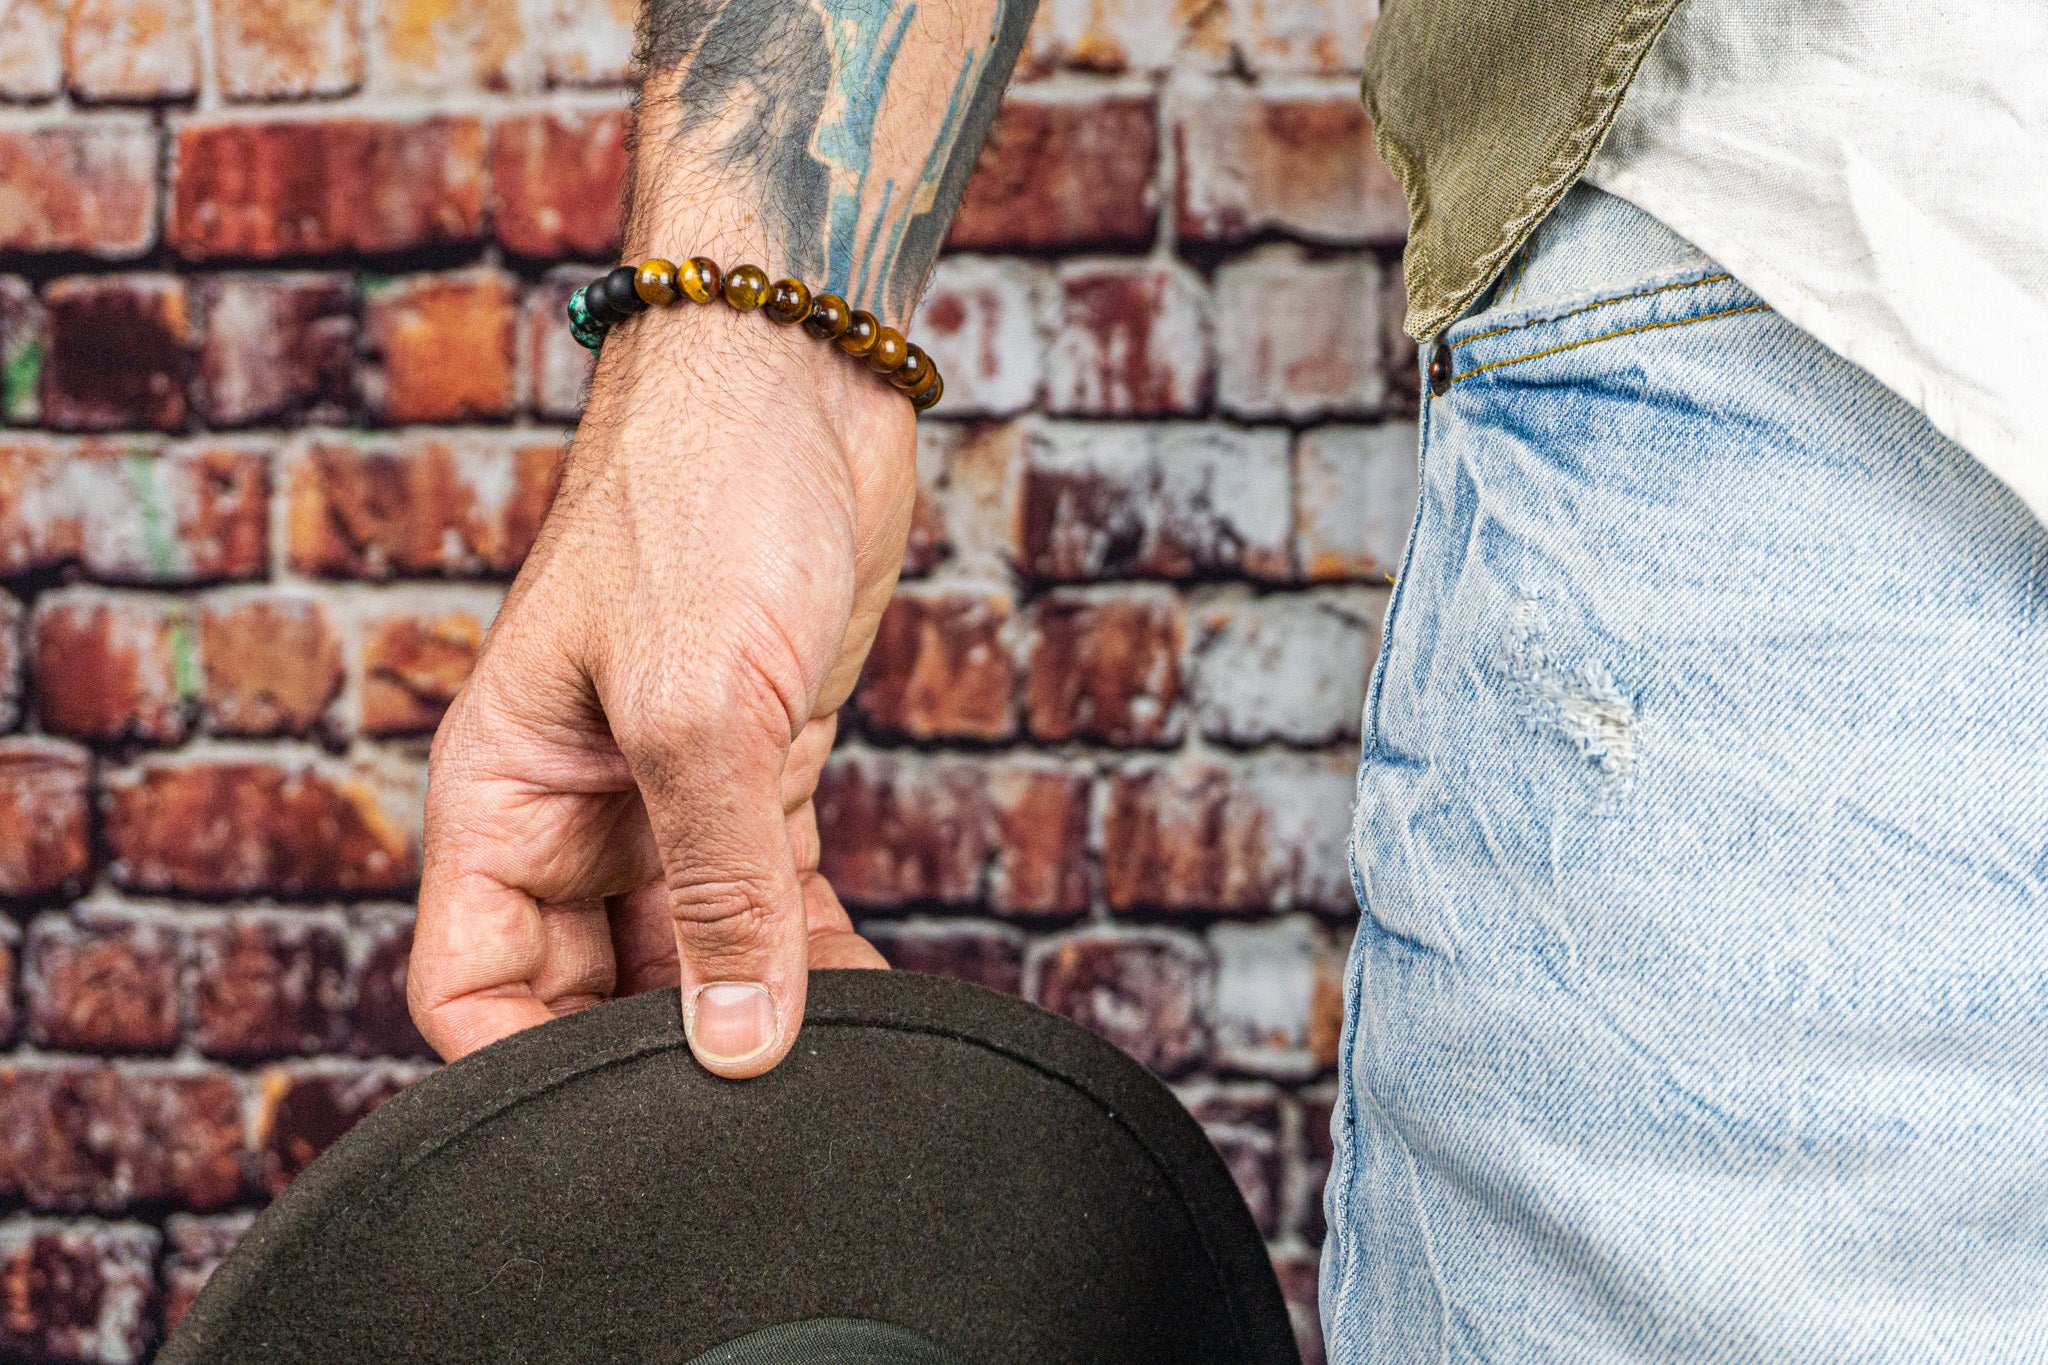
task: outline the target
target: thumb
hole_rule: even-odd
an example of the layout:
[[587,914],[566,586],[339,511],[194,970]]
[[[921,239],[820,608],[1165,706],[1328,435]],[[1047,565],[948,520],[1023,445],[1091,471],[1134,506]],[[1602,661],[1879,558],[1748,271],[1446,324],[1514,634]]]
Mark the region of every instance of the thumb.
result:
[[807,977],[807,943],[804,895],[781,798],[781,777],[790,740],[774,721],[759,723],[726,713],[663,725],[643,715],[613,727],[642,795],[660,852],[665,896],[677,943],[683,1021],[693,1052],[708,1071],[741,1080],[771,1070],[790,1049],[803,1015]]

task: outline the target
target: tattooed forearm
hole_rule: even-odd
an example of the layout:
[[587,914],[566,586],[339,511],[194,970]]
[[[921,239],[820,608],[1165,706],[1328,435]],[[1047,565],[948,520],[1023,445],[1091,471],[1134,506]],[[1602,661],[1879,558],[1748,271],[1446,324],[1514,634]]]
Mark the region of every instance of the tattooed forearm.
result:
[[914,305],[942,243],[1029,27],[1036,0],[648,0],[642,19],[643,119],[655,125],[656,104],[674,102],[658,124],[665,145],[644,147],[637,173],[643,191],[650,176],[676,175],[749,202],[781,259],[763,264],[811,280],[890,321],[900,322]]

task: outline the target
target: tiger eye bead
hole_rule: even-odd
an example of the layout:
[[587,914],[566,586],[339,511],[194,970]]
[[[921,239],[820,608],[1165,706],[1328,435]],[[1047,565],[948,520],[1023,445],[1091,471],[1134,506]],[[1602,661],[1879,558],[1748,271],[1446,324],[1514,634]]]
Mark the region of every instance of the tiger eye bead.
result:
[[901,366],[906,356],[908,343],[903,334],[893,328],[883,326],[878,329],[875,342],[866,355],[867,364],[873,369],[884,374],[892,372]]
[[783,279],[770,286],[763,311],[775,322],[787,325],[803,321],[813,307],[813,299],[807,286],[795,279]]
[[760,307],[768,294],[769,282],[764,271],[750,264],[743,264],[729,273],[724,280],[723,291],[726,301],[734,308],[743,312],[752,311]]
[[864,356],[873,348],[881,330],[879,322],[869,313],[864,310],[855,310],[850,314],[848,327],[837,339],[838,346],[850,354]]
[[831,293],[821,293],[813,299],[810,313],[804,323],[806,330],[813,336],[823,340],[836,340],[847,331],[851,318],[851,310],[843,298]]
[[708,303],[721,296],[722,280],[720,268],[708,258],[697,257],[687,260],[678,270],[678,287],[684,296],[697,303]]
[[927,395],[930,390],[942,382],[937,366],[930,364],[928,356],[926,373],[914,384],[905,387],[904,392],[915,402]]
[[931,387],[922,394],[912,394],[911,399],[914,410],[921,413],[928,410],[939,402],[944,390],[943,377],[934,369]]
[[651,258],[641,263],[635,275],[635,291],[642,300],[651,306],[663,306],[673,303],[678,296],[677,269],[673,263],[661,258]]
[[925,383],[935,370],[927,354],[916,343],[906,344],[904,362],[888,374],[888,378],[893,385],[907,392],[916,390]]

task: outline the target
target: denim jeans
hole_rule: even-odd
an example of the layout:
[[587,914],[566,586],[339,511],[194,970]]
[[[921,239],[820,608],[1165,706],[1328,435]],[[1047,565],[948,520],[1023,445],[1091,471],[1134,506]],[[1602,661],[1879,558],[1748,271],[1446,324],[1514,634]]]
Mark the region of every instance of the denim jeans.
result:
[[1687,243],[1625,202],[1583,185],[1571,193],[1489,298],[1449,331],[1454,378],[1423,406],[1420,502],[1371,688],[1352,848],[1362,927],[1351,959],[1321,1293],[1332,1362],[2048,1361],[2048,536],[2016,499],[1904,402],[1791,326]]

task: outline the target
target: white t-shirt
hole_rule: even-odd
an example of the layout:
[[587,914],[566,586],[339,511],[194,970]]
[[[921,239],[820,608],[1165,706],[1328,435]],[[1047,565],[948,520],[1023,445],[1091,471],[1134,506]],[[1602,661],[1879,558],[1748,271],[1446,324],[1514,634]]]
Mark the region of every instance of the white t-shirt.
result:
[[2044,522],[2048,522],[2048,0],[1684,0],[1649,56],[1586,178],[1649,212],[1728,269],[1781,314],[1905,399],[2012,488]]

